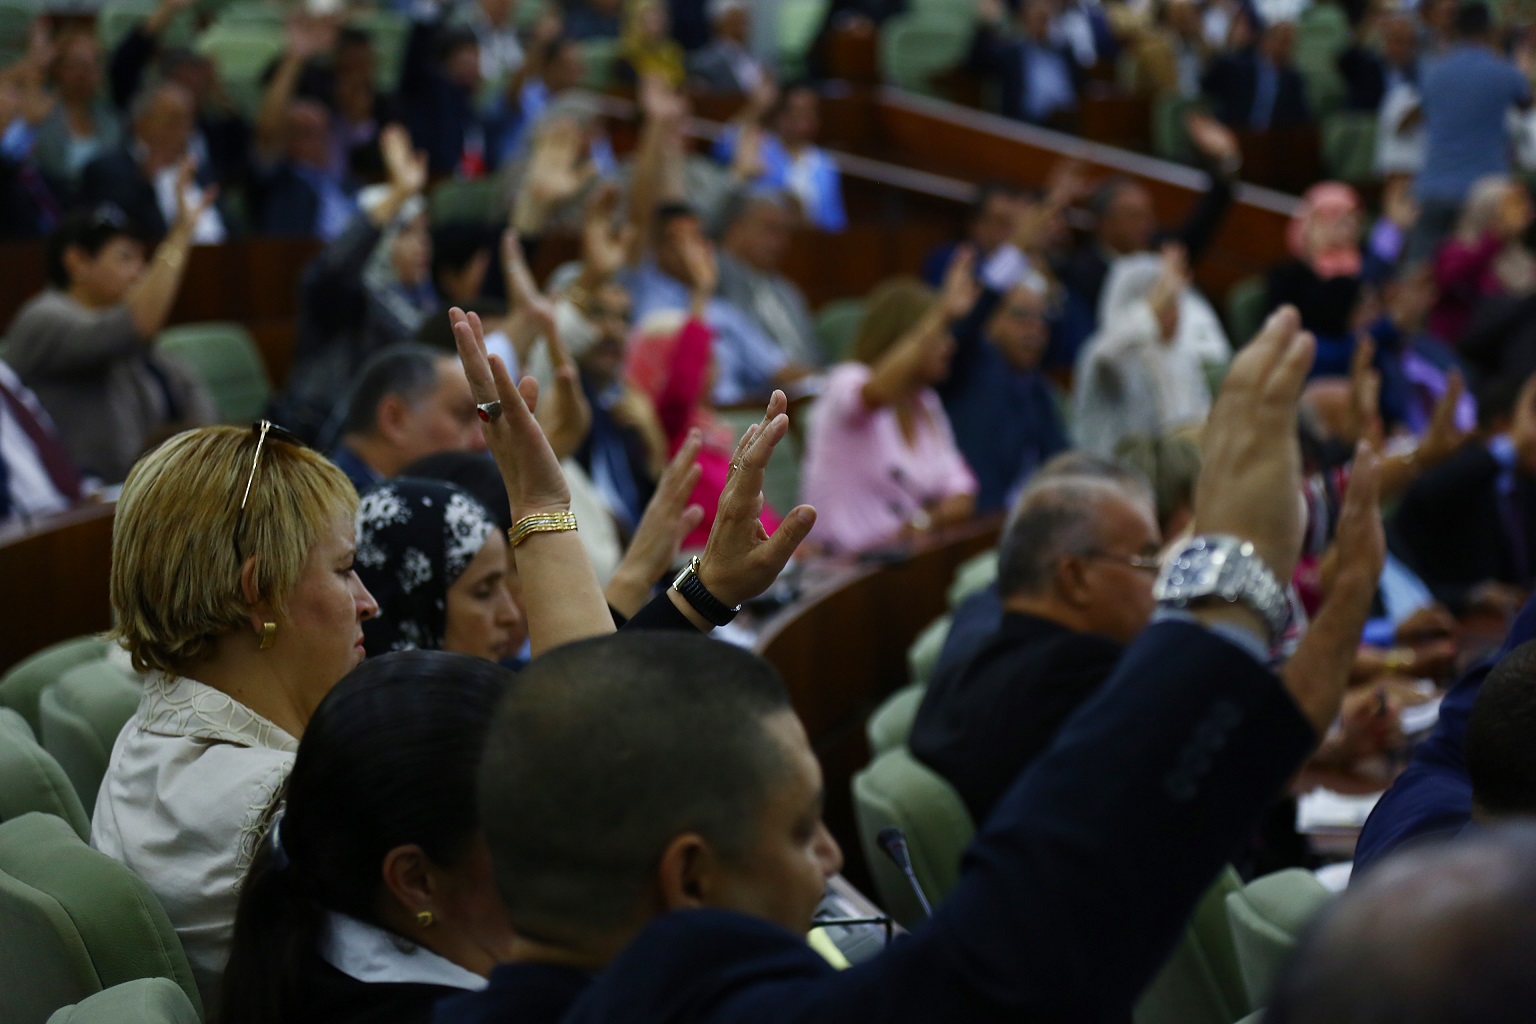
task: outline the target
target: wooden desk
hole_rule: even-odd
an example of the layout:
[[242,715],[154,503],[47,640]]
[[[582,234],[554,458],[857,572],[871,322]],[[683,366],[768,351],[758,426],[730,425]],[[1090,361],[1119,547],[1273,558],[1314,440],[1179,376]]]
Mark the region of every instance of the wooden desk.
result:
[[[24,527],[11,526],[0,531],[0,635],[0,673],[32,653],[62,640],[110,628],[109,581],[114,504],[101,504],[38,519]],[[172,534],[167,534],[167,543],[175,542]]]
[[822,765],[827,795],[825,817],[847,860],[845,871],[861,889],[871,890],[854,821],[850,784],[852,775],[868,762],[870,754],[864,731],[868,717],[885,697],[907,683],[906,651],[921,630],[947,610],[946,593],[956,568],[965,560],[995,545],[1001,525],[1001,518],[990,518],[933,538],[897,564],[848,568],[819,584],[765,623],[755,648],[779,670]]

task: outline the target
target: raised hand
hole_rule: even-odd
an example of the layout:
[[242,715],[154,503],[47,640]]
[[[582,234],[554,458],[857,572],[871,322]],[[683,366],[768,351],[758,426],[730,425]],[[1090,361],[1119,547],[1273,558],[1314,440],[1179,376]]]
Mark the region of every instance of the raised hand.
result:
[[[1379,506],[1381,474],[1380,458],[1364,444],[1357,449],[1335,539],[1336,565],[1331,586],[1320,609],[1282,673],[1286,687],[1321,736],[1325,734],[1337,714],[1365,623],[1368,619],[1385,559],[1386,547]],[[1295,505],[1295,501],[1286,502],[1277,493],[1275,503]],[[1293,355],[1289,348],[1282,359]]]
[[591,427],[591,408],[580,386],[578,371],[561,339],[552,304],[539,290],[525,261],[520,240],[516,232],[510,229],[503,233],[503,257],[514,321],[522,320],[544,337],[555,376],[551,392],[537,418],[558,458],[565,458],[576,453]]
[[702,445],[702,433],[693,429],[663,472],[625,553],[605,593],[611,606],[626,616],[632,616],[645,602],[652,587],[677,560],[682,543],[703,521],[705,513],[701,506],[688,502],[703,472],[697,461]]
[[704,306],[714,294],[718,281],[718,265],[712,245],[700,232],[685,237],[682,241],[682,256],[689,272],[692,291],[694,316],[702,315]]
[[1193,112],[1185,115],[1185,127],[1192,146],[1218,168],[1230,166],[1241,159],[1240,145],[1235,134],[1218,120],[1208,114]]
[[765,129],[753,122],[742,127],[738,135],[730,169],[732,177],[739,182],[750,182],[762,177],[767,170],[762,154]]
[[1241,350],[1231,364],[1206,427],[1202,467],[1195,497],[1195,525],[1199,533],[1232,535],[1251,541],[1260,557],[1280,581],[1290,580],[1302,550],[1301,462],[1297,433],[1297,404],[1314,352],[1313,336],[1301,331],[1296,309],[1286,305],[1271,315],[1253,341]]
[[414,150],[409,132],[400,124],[389,124],[382,129],[379,136],[380,150],[391,189],[400,194],[409,196],[420,193],[425,187],[427,179],[427,161],[425,155]]
[[178,170],[176,186],[177,216],[173,227],[188,233],[192,232],[206,211],[211,208],[217,197],[218,190],[215,184],[199,190],[195,184],[196,159],[189,155],[182,160]]
[[1460,372],[1454,369],[1448,374],[1446,390],[1436,405],[1430,422],[1420,440],[1416,452],[1416,460],[1422,470],[1444,463],[1463,445],[1470,435],[1458,427],[1455,417],[1465,388],[1465,382]]
[[801,505],[790,511],[771,536],[759,521],[765,502],[762,489],[765,472],[775,448],[788,432],[787,401],[783,391],[774,391],[762,422],[749,427],[736,447],[731,463],[732,468],[719,502],[718,511],[699,567],[700,582],[718,599],[733,607],[757,597],[770,587],[814,526],[816,513],[810,505]]
[[582,230],[582,278],[589,289],[608,280],[622,269],[628,259],[634,238],[633,225],[616,223],[615,216],[621,196],[617,183],[608,183],[597,189],[587,203]]
[[974,306],[980,295],[980,287],[975,279],[975,265],[976,255],[973,246],[963,245],[957,248],[946,269],[941,289],[940,301],[945,319],[952,322],[967,315]]
[[567,201],[579,194],[596,176],[597,172],[586,146],[585,133],[579,121],[569,117],[556,117],[541,128],[535,142],[524,187],[533,201],[546,209]]

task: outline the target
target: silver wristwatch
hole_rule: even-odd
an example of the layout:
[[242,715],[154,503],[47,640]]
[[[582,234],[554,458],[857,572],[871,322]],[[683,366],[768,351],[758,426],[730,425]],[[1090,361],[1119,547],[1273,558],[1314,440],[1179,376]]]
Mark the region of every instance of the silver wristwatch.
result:
[[1171,552],[1165,559],[1154,588],[1154,598],[1163,606],[1183,609],[1201,600],[1216,598],[1231,603],[1242,603],[1259,615],[1268,627],[1271,646],[1279,639],[1290,621],[1290,607],[1286,587],[1258,556],[1252,543],[1236,537],[1224,535],[1201,535]]

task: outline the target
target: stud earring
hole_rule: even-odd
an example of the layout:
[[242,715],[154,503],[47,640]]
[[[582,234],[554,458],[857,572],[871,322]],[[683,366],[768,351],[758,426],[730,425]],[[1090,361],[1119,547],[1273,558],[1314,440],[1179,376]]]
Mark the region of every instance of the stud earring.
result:
[[273,647],[277,630],[277,623],[274,621],[266,621],[263,625],[260,638],[259,649],[263,650],[267,650]]
[[434,915],[432,911],[428,910],[424,910],[416,913],[416,919],[419,925],[424,928],[432,927],[434,921]]

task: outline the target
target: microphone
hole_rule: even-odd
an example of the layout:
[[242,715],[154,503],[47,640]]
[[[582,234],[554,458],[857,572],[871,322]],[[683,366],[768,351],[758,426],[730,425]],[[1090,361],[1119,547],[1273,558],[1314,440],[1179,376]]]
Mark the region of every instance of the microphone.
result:
[[931,905],[914,872],[905,835],[900,828],[890,826],[880,830],[877,836],[877,842],[882,851],[886,854],[906,879],[916,896],[926,916],[932,917]]

